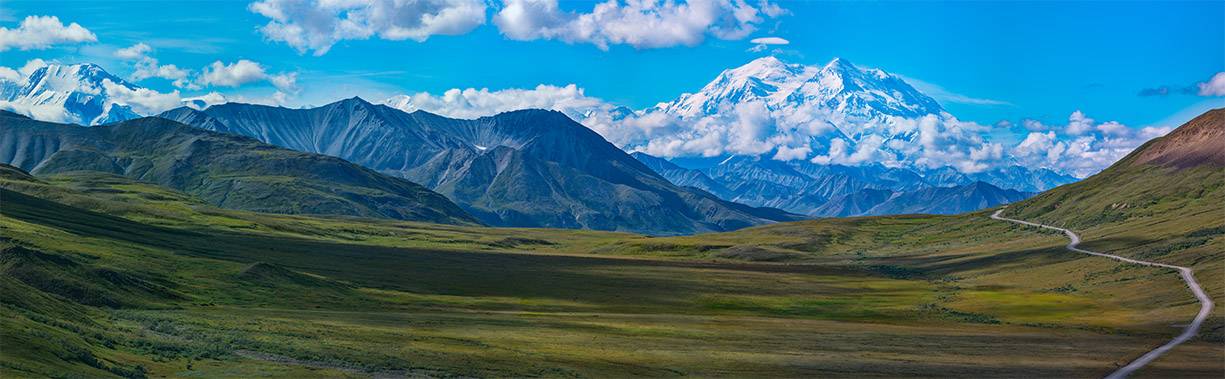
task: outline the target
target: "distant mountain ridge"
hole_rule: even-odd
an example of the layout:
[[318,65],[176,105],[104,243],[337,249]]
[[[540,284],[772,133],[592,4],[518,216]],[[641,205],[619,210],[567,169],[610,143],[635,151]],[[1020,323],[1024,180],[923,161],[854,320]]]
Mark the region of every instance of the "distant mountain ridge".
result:
[[390,175],[406,178],[446,195],[488,224],[506,226],[576,228],[629,231],[653,234],[677,234],[730,230],[777,221],[794,220],[800,217],[773,209],[760,209],[725,201],[709,193],[674,185],[586,127],[555,111],[523,110],[470,120],[452,119],[421,111],[411,113],[353,98],[310,109],[294,109],[234,103],[216,105],[203,110],[180,108],[163,113],[161,117],[216,131],[246,136],[291,149],[340,157]]
[[[683,168],[664,159],[636,151],[631,155],[678,185],[699,188],[728,200],[756,206],[766,206],[816,217],[830,217],[911,213],[959,213],[1004,204],[1026,198],[1035,192],[1069,182],[1071,178],[1046,170],[1030,170],[1016,166],[972,174],[963,174],[950,169],[919,172],[904,168],[892,168],[879,165],[854,166],[820,165],[802,161],[779,161],[758,157],[732,157],[713,167],[700,170]],[[923,202],[936,200],[960,206],[943,208],[938,204]],[[947,193],[960,193],[968,196],[963,199],[948,198]],[[870,209],[896,196],[894,201],[875,210]],[[1023,190],[1002,187],[1021,183]],[[957,187],[963,192],[938,192]],[[979,198],[990,199],[986,201],[975,201]]]
[[138,87],[107,72],[95,64],[81,64],[69,65],[51,64],[34,70],[20,82],[0,80],[0,108],[43,120],[86,125],[98,125],[141,117],[130,106],[111,102],[108,86],[134,90]]
[[288,150],[244,138],[202,130],[161,118],[148,117],[91,128],[37,121],[10,112],[0,111],[0,161],[38,175],[80,171],[98,171],[164,186],[194,195],[207,202],[225,208],[284,214],[316,214],[373,217],[455,224],[476,224],[475,219],[444,197],[410,181],[380,174],[337,158]]

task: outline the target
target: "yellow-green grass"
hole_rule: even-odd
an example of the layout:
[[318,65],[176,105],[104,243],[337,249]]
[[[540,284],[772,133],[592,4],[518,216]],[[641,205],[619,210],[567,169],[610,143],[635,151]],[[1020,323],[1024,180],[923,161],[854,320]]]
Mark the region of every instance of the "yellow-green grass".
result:
[[[118,306],[84,306],[62,287],[35,288],[12,277],[2,278],[0,376],[19,377],[53,373],[91,377],[133,373],[139,365],[151,376],[244,377],[361,376],[393,374],[496,376],[978,376],[1094,377],[1102,375],[1178,333],[1174,325],[1189,319],[1194,306],[1175,275],[1068,253],[1064,237],[987,219],[985,212],[956,216],[913,216],[806,221],[700,236],[657,238],[615,233],[461,227],[373,220],[270,215],[214,209],[176,192],[97,174],[76,173],[35,182],[8,180],[0,185],[35,196],[4,192],[0,200],[0,245],[20,246],[158,286],[165,291],[135,292],[101,288]],[[1158,361],[1144,376],[1218,376],[1222,371],[1220,334],[1210,334]],[[1219,246],[1220,238],[1213,239],[1192,249]],[[764,257],[785,263],[743,262]]]

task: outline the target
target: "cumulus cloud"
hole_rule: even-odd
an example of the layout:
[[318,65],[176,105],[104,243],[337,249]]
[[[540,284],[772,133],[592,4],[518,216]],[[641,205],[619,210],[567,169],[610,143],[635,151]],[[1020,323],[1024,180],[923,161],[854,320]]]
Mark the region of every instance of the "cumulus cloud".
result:
[[29,60],[18,70],[22,75],[27,77],[37,70],[48,65],[48,63],[42,59],[35,58],[30,60]]
[[1115,121],[1097,123],[1078,110],[1070,114],[1068,125],[1061,127],[1053,126],[1044,131],[1032,131],[1019,143],[1011,149],[1011,156],[1017,163],[1030,167],[1044,167],[1082,177],[1093,174],[1109,166],[1148,140],[1170,133],[1173,127],[1153,126],[1136,129]]
[[138,43],[129,47],[116,50],[114,55],[119,58],[130,61],[134,61],[134,70],[128,78],[132,81],[140,81],[150,78],[159,78],[170,80],[176,88],[199,89],[199,85],[194,83],[189,79],[193,72],[187,69],[183,69],[173,64],[161,65],[157,59],[149,55],[154,49],[145,43]]
[[1225,72],[1219,72],[1211,77],[1208,81],[1197,84],[1199,96],[1225,96]]
[[24,80],[24,76],[16,70],[8,67],[0,66],[0,80],[18,83]]
[[698,45],[709,35],[719,39],[734,40],[745,38],[766,18],[772,18],[783,14],[784,10],[765,1],[754,6],[743,0],[631,1],[610,0],[595,5],[590,13],[571,12],[560,10],[557,0],[506,0],[503,8],[494,16],[493,21],[504,36],[516,40],[559,40],[569,43],[590,43],[606,51],[610,45],[625,44],[642,49]]
[[146,55],[153,50],[150,46],[144,43],[138,43],[129,47],[116,50],[114,54],[117,58],[133,60],[147,56]]
[[12,29],[0,27],[0,51],[6,51],[11,49],[28,50],[45,49],[57,44],[70,43],[93,42],[97,41],[96,36],[89,30],[76,23],[65,25],[55,16],[27,16],[18,27]]
[[162,65],[155,59],[151,58],[147,58],[137,62],[133,72],[130,77],[131,80],[138,81],[153,77],[171,80],[175,87],[191,89],[200,89],[199,85],[192,83],[189,78],[191,71],[186,69],[182,69],[172,64]]
[[46,66],[47,62],[41,59],[36,58],[27,61],[22,67],[15,69],[8,67],[0,66],[0,80],[15,83],[19,85],[24,85],[26,80],[32,73],[38,69]]
[[272,75],[268,73],[262,64],[245,59],[241,59],[228,65],[218,60],[201,70],[199,82],[201,85],[225,87],[236,87],[255,82],[266,81],[281,91],[291,91],[296,89],[297,73],[284,73]]
[[262,65],[253,61],[241,59],[233,63],[227,65],[220,61],[216,61],[209,66],[204,68],[202,73],[201,82],[207,85],[229,87],[235,87],[252,82],[260,81],[266,79],[267,75]]
[[475,118],[515,110],[532,108],[557,110],[569,114],[582,115],[597,109],[609,110],[613,107],[600,99],[586,96],[583,89],[571,84],[564,86],[557,86],[541,84],[532,89],[508,89],[492,91],[486,88],[450,89],[439,96],[426,92],[396,96],[386,101],[388,105],[409,112],[420,110],[456,118]]
[[167,94],[145,88],[131,88],[115,83],[108,79],[104,79],[102,83],[104,89],[110,102],[130,106],[136,113],[147,115],[159,113],[179,106],[181,102],[178,89]]
[[114,56],[133,62],[134,68],[129,80],[136,82],[151,78],[159,78],[170,80],[175,87],[193,90],[201,89],[206,86],[225,87],[236,87],[255,82],[267,82],[282,92],[297,92],[297,72],[270,74],[262,64],[244,59],[228,64],[217,61],[201,69],[198,74],[194,70],[181,68],[173,64],[161,64],[158,59],[150,56],[154,49],[144,43],[138,43],[129,47],[116,50]]
[[1065,128],[1065,133],[1072,135],[1081,135],[1092,130],[1094,121],[1093,119],[1086,117],[1082,111],[1076,110],[1069,116],[1068,123]]
[[465,34],[485,22],[486,6],[483,0],[383,0],[361,1],[321,0],[262,0],[251,4],[248,9],[271,20],[259,30],[269,40],[284,42],[302,53],[313,51],[314,55],[323,55],[339,41],[368,39],[375,36],[389,40],[411,40],[422,42],[434,35],[456,35]]

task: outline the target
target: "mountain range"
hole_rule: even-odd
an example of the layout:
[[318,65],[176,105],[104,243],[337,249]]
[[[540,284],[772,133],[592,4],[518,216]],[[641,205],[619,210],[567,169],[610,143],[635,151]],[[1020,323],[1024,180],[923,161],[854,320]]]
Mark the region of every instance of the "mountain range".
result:
[[592,131],[556,111],[531,110],[515,111],[472,120],[451,119],[422,111],[410,113],[353,98],[306,110],[233,103],[217,105],[201,110],[184,107],[165,112],[159,116],[212,131],[247,136],[290,149],[339,157],[386,174],[412,180],[447,196],[485,223],[500,226],[573,228],[628,231],[652,234],[678,234],[730,230],[766,223],[797,219],[801,217],[774,209],[756,208],[723,200],[705,191],[674,185]]
[[[944,170],[916,171],[904,168],[892,168],[879,165],[854,166],[820,165],[802,161],[778,161],[760,157],[731,157],[717,165],[706,169],[686,169],[662,158],[636,151],[631,155],[678,185],[696,187],[732,201],[758,206],[767,206],[816,217],[837,217],[910,213],[954,214],[1005,204],[1027,198],[1039,188],[1049,188],[1066,178],[1047,170],[1030,171],[1018,166],[968,175]],[[1026,191],[1004,188],[999,184],[1025,183]]]
[[[722,72],[698,91],[638,112],[640,114],[665,113],[686,121],[712,117],[746,104],[758,104],[783,119],[801,118],[833,129],[832,133],[809,137],[804,143],[818,148],[830,146],[832,139],[840,139],[852,145],[867,139],[881,141],[880,150],[903,159],[890,166],[869,162],[859,165],[820,164],[804,159],[782,160],[770,159],[774,152],[757,155],[732,155],[717,165],[700,169],[687,169],[640,151],[632,155],[673,182],[706,190],[728,200],[755,206],[767,206],[817,217],[856,215],[887,214],[905,209],[933,212],[942,206],[931,204],[894,205],[871,212],[860,202],[844,206],[837,201],[876,199],[882,193],[858,193],[865,190],[885,190],[894,195],[937,188],[960,188],[962,194],[996,192],[998,196],[985,196],[995,201],[981,202],[966,198],[959,207],[944,207],[943,213],[956,213],[978,209],[975,204],[999,205],[1038,192],[1076,181],[1074,177],[1043,168],[1032,169],[1016,165],[1002,166],[974,172],[963,172],[950,166],[932,167],[918,165],[891,146],[914,146],[918,137],[914,129],[883,127],[896,118],[911,119],[926,117],[945,119],[950,117],[937,101],[916,89],[900,77],[878,69],[859,67],[844,59],[836,58],[822,66],[788,64],[771,55]],[[896,196],[895,202],[924,199],[926,196]]]
[[455,224],[477,224],[476,220],[445,197],[407,180],[386,176],[334,157],[292,151],[245,138],[206,131],[161,118],[147,117],[89,128],[38,121],[6,111],[0,111],[0,161],[40,176],[82,171],[96,171],[160,185],[194,195],[204,201],[225,208],[284,214],[316,214],[373,217]]
[[[806,160],[779,161],[760,156],[732,156],[717,166],[690,170],[639,152],[630,157],[597,134],[557,112],[523,111],[472,120],[452,119],[424,112],[402,112],[354,98],[314,109],[291,109],[242,104],[213,105],[189,99],[184,107],[163,113],[163,117],[208,130],[246,136],[291,149],[340,157],[386,174],[412,180],[447,196],[484,222],[491,225],[581,228],[667,234],[725,230],[796,218],[787,212],[811,216],[886,214],[906,209],[922,212],[955,212],[972,210],[980,204],[993,206],[1024,193],[1039,192],[1077,179],[1048,170],[1009,166],[968,174],[951,167],[816,164]],[[758,102],[785,114],[821,113],[837,132],[833,135],[852,142],[870,135],[903,142],[915,137],[904,133],[893,135],[865,120],[945,114],[942,106],[898,77],[880,70],[860,68],[841,58],[822,66],[789,65],[771,56],[725,71],[699,91],[636,113],[662,112],[682,118],[711,116],[739,103]],[[0,106],[46,120],[97,126],[142,116],[109,92],[141,89],[91,64],[50,65],[35,70],[19,82],[0,80]],[[897,204],[904,200],[926,201],[927,197],[901,195],[936,188],[960,188],[968,199],[941,198],[961,206],[948,207],[938,204]],[[979,182],[989,184],[998,194],[981,203]],[[619,106],[609,111],[620,119],[636,112]],[[887,191],[893,205],[877,208],[881,191]]]

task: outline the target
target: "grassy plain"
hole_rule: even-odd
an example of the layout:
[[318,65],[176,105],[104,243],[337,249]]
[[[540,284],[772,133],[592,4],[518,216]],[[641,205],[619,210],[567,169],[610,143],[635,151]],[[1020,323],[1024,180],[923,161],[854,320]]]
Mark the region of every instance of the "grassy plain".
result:
[[[663,238],[614,233],[529,229],[495,229],[349,218],[272,215],[217,209],[185,194],[104,174],[77,172],[35,179],[7,171],[0,180],[0,271],[0,341],[0,376],[254,377],[487,376],[602,377],[641,376],[929,376],[1098,377],[1172,337],[1196,307],[1175,274],[1068,253],[1063,237],[988,219],[985,212],[954,216],[909,216],[820,220],[765,226],[729,233]],[[1137,248],[1123,240],[1136,225],[1159,225],[1164,221],[1136,217],[1084,229],[1087,246],[1139,254],[1210,255],[1194,264],[1212,297],[1221,298],[1222,260],[1210,258],[1224,248],[1220,229],[1163,229]],[[1156,377],[1219,377],[1224,372],[1221,313],[1217,312],[1202,336],[1140,374]],[[1222,199],[1219,185],[1205,196]]]

